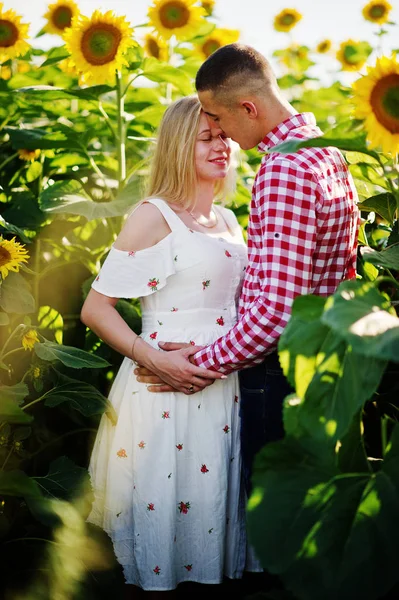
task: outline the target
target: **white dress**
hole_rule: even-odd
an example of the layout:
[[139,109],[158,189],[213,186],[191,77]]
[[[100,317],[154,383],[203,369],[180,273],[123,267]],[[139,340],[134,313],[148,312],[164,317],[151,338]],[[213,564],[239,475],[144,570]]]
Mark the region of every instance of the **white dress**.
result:
[[[125,357],[112,387],[109,397],[118,417],[115,425],[105,413],[101,420],[89,466],[95,499],[88,520],[102,527],[111,537],[117,558],[123,569],[126,582],[148,590],[171,590],[184,580],[216,585],[226,577],[240,578],[244,570],[261,571],[260,566],[247,548],[245,525],[245,500],[241,474],[239,396],[238,378],[236,373],[191,396],[180,393],[149,393],[145,384],[138,383],[133,372],[135,364]],[[233,212],[219,207],[232,233],[217,237],[189,230],[163,199],[152,199],[168,223],[172,232],[153,247],[135,252],[125,252],[112,247],[92,287],[103,295],[119,298],[140,298],[142,313],[142,338],[156,348],[158,341],[190,342],[197,345],[207,345],[226,333],[236,321],[236,306],[247,261],[247,253],[240,227]]]

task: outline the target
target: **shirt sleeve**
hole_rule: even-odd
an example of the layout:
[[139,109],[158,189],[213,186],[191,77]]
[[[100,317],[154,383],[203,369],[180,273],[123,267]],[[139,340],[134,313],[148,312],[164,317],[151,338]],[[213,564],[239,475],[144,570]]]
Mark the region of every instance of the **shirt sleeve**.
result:
[[251,271],[257,273],[259,294],[246,308],[238,322],[227,334],[194,355],[194,362],[199,366],[226,373],[252,366],[263,361],[264,357],[275,349],[279,338],[289,320],[293,301],[296,296],[310,293],[313,266],[312,259],[316,244],[316,218],[317,184],[314,180],[312,173],[295,165],[286,157],[276,154],[276,159],[261,166],[254,184],[250,221],[248,227],[249,263],[243,289],[245,290],[246,280],[251,277]]
[[168,277],[176,273],[176,261],[174,256],[173,243],[174,233],[171,233],[154,246],[135,252],[128,252],[112,247],[91,287],[96,291],[107,296],[117,298],[138,298],[150,295],[166,286]]

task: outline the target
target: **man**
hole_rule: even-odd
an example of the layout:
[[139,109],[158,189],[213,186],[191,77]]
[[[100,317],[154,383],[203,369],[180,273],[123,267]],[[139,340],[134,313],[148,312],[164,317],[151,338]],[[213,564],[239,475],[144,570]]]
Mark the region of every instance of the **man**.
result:
[[[220,339],[190,356],[190,349],[175,350],[180,345],[164,344],[161,348],[175,351],[162,358],[162,365],[151,365],[149,369],[160,378],[155,377],[146,369],[139,369],[139,380],[148,383],[166,382],[150,389],[159,392],[171,390],[170,386],[185,392],[195,392],[212,383],[208,373],[215,370],[215,377],[240,369],[243,462],[249,494],[252,462],[257,451],[268,442],[283,437],[282,406],[284,397],[292,391],[281,370],[276,349],[279,338],[289,320],[293,300],[297,295],[312,294],[327,296],[333,294],[340,282],[356,276],[356,254],[359,219],[356,190],[343,156],[335,147],[323,148],[304,148],[292,154],[269,153],[264,156],[253,186],[247,234],[248,250],[248,263],[239,304],[239,319],[236,325]],[[279,143],[289,140],[302,140],[322,135],[311,113],[298,114],[283,96],[269,62],[252,47],[236,43],[219,48],[203,63],[196,76],[196,87],[201,104],[210,121],[245,150],[258,146],[259,152],[266,153]],[[206,379],[201,377],[201,368],[206,370]]]

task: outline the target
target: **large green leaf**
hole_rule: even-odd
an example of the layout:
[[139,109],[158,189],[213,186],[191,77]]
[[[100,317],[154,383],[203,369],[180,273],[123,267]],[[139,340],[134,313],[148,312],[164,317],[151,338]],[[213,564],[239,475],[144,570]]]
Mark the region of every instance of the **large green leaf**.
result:
[[379,293],[373,283],[352,280],[341,283],[336,293],[328,299],[325,311],[321,319],[323,323],[331,328],[349,344],[355,352],[364,356],[374,357],[378,360],[399,361],[399,320],[386,297]]
[[72,500],[81,489],[83,484],[87,484],[89,480],[87,469],[81,467],[77,465],[66,456],[61,456],[51,462],[47,475],[40,477],[33,477],[37,483],[45,496],[66,500]]
[[189,76],[185,72],[165,63],[159,61],[152,57],[147,57],[143,62],[141,75],[152,81],[159,83],[160,82],[171,83],[184,95],[188,95],[192,94],[194,90],[193,83]]
[[12,401],[18,405],[20,405],[28,394],[29,392],[28,386],[24,382],[20,382],[12,386],[9,386],[0,384],[0,398],[3,400],[8,400]]
[[373,196],[365,200],[359,204],[360,210],[371,211],[375,212],[383,218],[389,223],[393,222],[397,208],[397,204],[394,195],[391,193],[382,193]]
[[27,476],[23,471],[15,470],[11,471],[0,471],[0,495],[5,495],[22,497],[27,498],[31,497],[34,498],[40,498],[41,496],[40,488],[35,480]]
[[25,235],[24,231],[20,228],[6,221],[2,215],[0,215],[0,234],[4,231],[8,233],[17,235],[20,239],[22,243],[27,244],[31,243],[31,239]]
[[54,47],[49,50],[47,54],[47,59],[39,66],[44,67],[55,64],[69,57],[70,55],[65,45],[58,47]]
[[41,149],[55,149],[60,148],[72,150],[81,150],[82,146],[80,142],[78,134],[71,129],[67,134],[65,131],[59,131],[49,132],[43,129],[22,129],[15,127],[5,127],[4,130],[10,137],[11,144],[14,150],[23,148],[28,150]]
[[99,390],[90,384],[82,381],[73,379],[59,373],[56,387],[46,394],[45,405],[51,407],[57,406],[65,402],[69,403],[71,407],[86,416],[98,415],[105,412],[112,413],[114,412],[107,398],[101,394]]
[[320,137],[304,140],[289,140],[275,146],[268,151],[286,154],[294,153],[303,148],[310,147],[324,147],[333,146],[345,151],[352,151],[366,154],[378,159],[378,153],[367,148],[364,136],[356,138],[342,138],[342,139],[325,136],[320,136]]
[[100,219],[118,216],[124,216],[128,211],[141,197],[141,186],[139,181],[136,179],[130,183],[120,192],[115,200],[108,202],[95,202],[85,196],[83,188],[79,182],[75,180],[63,181],[45,189],[40,196],[40,207],[45,212],[53,214],[68,214],[84,216],[88,221],[96,219]]
[[14,92],[45,102],[45,101],[52,102],[58,100],[70,99],[72,97],[78,98],[84,100],[97,100],[101,95],[112,92],[114,88],[106,85],[101,85],[84,88],[68,89],[61,88],[45,85],[39,85],[35,86],[28,86],[14,90]]
[[30,292],[29,286],[22,275],[20,273],[10,272],[4,280],[0,288],[0,306],[6,313],[25,314],[33,313],[35,310],[35,303],[34,298]]
[[374,265],[389,269],[399,270],[399,244],[395,244],[384,249],[380,251],[376,251],[369,248],[365,248],[362,253],[363,260],[371,263]]
[[110,365],[108,362],[101,358],[78,348],[58,344],[48,341],[39,344],[35,344],[34,350],[40,359],[47,361],[59,361],[67,367],[76,368],[102,368]]
[[[0,422],[4,422],[24,424],[32,421],[32,416],[29,415],[20,408],[16,400],[10,396],[11,387],[7,391],[7,386],[0,386]],[[27,396],[27,390],[25,394]]]
[[399,429],[396,425],[392,438],[392,443],[381,470],[376,473],[366,472],[339,473],[331,460],[331,464],[321,463],[312,453],[306,453],[290,439],[266,446],[258,457],[254,478],[255,488],[248,505],[248,519],[250,538],[263,565],[268,570],[281,576],[286,586],[298,600],[337,600],[352,600],[356,598],[371,600],[382,597],[399,579],[396,560],[399,550],[399,522],[397,515],[399,500]]

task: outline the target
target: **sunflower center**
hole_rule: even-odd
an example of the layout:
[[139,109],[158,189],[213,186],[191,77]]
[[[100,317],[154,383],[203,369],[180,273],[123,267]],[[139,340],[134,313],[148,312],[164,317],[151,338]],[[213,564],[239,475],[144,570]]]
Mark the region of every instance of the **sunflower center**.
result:
[[288,26],[294,23],[295,19],[294,15],[289,13],[287,14],[286,14],[282,17],[281,21],[283,25]]
[[156,40],[152,38],[150,38],[147,43],[147,46],[149,54],[154,57],[158,59],[159,59],[160,53],[160,48]]
[[2,246],[0,246],[0,267],[1,267],[8,264],[10,261],[12,257],[10,253],[7,249]]
[[66,27],[70,27],[72,19],[72,12],[70,8],[71,7],[59,5],[53,13],[52,18],[53,25],[59,29],[63,31]]
[[377,4],[373,6],[372,6],[369,13],[370,17],[374,19],[378,19],[384,16],[386,12],[386,7],[382,4]]
[[329,43],[328,42],[324,42],[319,45],[319,52],[323,52],[327,51],[329,47]]
[[177,1],[172,1],[165,4],[160,8],[159,17],[163,26],[169,29],[179,28],[184,26],[188,23],[190,15],[189,9],[181,2]]
[[214,39],[209,39],[203,44],[202,49],[206,57],[210,56],[211,54],[221,47],[221,46],[220,42]]
[[393,73],[379,80],[371,93],[370,102],[377,119],[391,134],[399,134],[399,74]]
[[104,23],[95,23],[90,26],[87,31],[83,34],[81,42],[81,50],[87,62],[93,65],[103,65],[113,60],[118,50],[122,35],[119,29],[110,24]]
[[13,23],[9,21],[4,19],[0,19],[0,47],[10,47],[14,45],[17,41],[19,37],[18,29]]
[[346,45],[344,49],[343,56],[346,63],[350,65],[356,65],[359,61],[359,57],[357,48],[352,45]]

